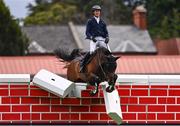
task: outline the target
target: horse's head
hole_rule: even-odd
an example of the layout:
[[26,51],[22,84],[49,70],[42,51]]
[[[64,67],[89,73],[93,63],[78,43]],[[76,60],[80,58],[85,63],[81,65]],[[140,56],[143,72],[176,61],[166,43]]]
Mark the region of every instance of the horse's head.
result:
[[112,54],[107,48],[101,47],[96,50],[96,54],[98,54],[100,59],[102,60],[103,58],[107,63],[107,61],[112,62],[114,62],[119,58],[121,57],[116,57],[112,55]]
[[100,65],[101,64],[102,65],[104,70],[110,72],[114,72],[117,66],[116,60],[121,57],[117,57],[113,56],[111,52],[107,49],[103,47],[99,48],[96,50],[96,54]]
[[116,56],[110,55],[108,56],[106,56],[107,62],[116,62],[116,60],[120,58],[120,56],[114,57]]
[[99,56],[98,58],[103,58],[107,56],[111,55],[111,53],[107,48],[102,47],[98,48],[95,52],[95,54]]
[[116,60],[117,62],[117,58],[118,59],[121,57],[116,57],[112,55],[108,55],[110,56],[106,56],[106,59],[104,63],[103,64],[104,70],[105,70],[109,73],[114,73],[116,69],[117,65]]

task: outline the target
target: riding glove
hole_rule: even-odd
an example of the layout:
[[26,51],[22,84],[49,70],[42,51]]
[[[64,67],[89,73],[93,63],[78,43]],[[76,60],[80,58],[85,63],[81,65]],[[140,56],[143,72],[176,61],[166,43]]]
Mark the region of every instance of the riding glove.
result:
[[98,41],[94,38],[96,37],[92,37],[91,40],[95,43]]
[[105,41],[106,45],[109,41],[109,37],[106,37]]

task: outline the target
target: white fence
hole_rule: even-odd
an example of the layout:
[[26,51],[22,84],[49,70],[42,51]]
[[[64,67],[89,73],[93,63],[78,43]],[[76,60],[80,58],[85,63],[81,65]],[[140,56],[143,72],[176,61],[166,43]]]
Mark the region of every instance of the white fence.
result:
[[167,84],[171,85],[171,84],[175,85],[173,84],[180,84],[180,75],[138,75],[134,74],[136,75],[123,74],[119,74],[118,77],[117,82],[120,83],[132,83],[136,85],[137,84],[139,85],[140,84],[144,85],[145,83],[146,85],[151,84],[151,85],[155,84],[158,85],[156,84],[162,85]]
[[0,74],[0,83],[6,83],[4,82],[10,83],[10,82],[14,83],[18,82],[23,83],[30,82],[30,74]]
[[[134,75],[130,74],[118,74],[118,77],[117,82],[120,83],[126,83],[143,84],[150,84],[148,83],[155,84],[171,84],[169,85],[174,84],[172,85],[176,84],[180,84],[180,75],[142,75],[132,74]],[[30,82],[30,74],[0,74],[0,83],[9,82],[7,83],[14,82]],[[85,86],[85,84],[77,83],[77,85],[80,85]]]
[[[42,70],[34,77],[33,82],[35,82],[39,84],[36,86],[39,86],[45,90],[46,90],[64,98],[68,93],[71,98],[70,94],[71,96],[73,93],[75,97],[81,97],[81,91],[86,89],[87,84],[83,83],[77,83],[74,85],[74,83],[67,80],[54,74],[47,71]],[[119,74],[118,77],[117,81],[120,85],[121,83],[126,84],[131,84],[140,85],[138,84],[147,85],[157,84],[164,85],[162,84],[169,85],[180,84],[180,75],[133,75],[123,74]],[[107,82],[101,84],[103,88],[104,97],[106,109],[106,112],[109,116],[111,118],[119,124],[121,124],[122,120],[123,119],[120,105],[119,96],[117,89],[112,92],[113,93],[108,93],[105,91],[107,83]],[[9,84],[18,82],[23,83],[29,83],[30,81],[30,75],[28,74],[0,74],[0,85],[1,83],[3,84],[4,82]],[[67,90],[69,86],[67,88],[67,84],[72,85],[73,85],[72,89]],[[59,85],[57,85],[61,83],[63,84]],[[67,83],[64,82],[68,81]]]

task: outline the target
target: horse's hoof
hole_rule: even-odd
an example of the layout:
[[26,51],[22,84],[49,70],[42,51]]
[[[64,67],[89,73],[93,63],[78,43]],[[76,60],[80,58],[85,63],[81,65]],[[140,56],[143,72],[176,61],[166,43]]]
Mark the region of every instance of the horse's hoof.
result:
[[106,88],[106,92],[110,93],[115,90],[114,86],[109,86]]
[[97,93],[98,92],[93,90],[91,91],[90,92],[90,96],[95,96]]

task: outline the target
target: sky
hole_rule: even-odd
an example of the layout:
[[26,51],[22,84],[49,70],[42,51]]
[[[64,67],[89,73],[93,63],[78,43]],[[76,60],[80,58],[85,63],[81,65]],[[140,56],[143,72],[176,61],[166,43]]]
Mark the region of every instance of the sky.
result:
[[7,7],[8,6],[9,7],[11,14],[12,15],[16,18],[25,18],[28,14],[28,9],[25,7],[29,4],[27,3],[34,3],[34,0],[4,0],[4,1]]

